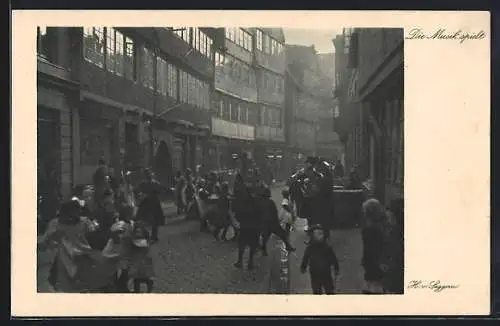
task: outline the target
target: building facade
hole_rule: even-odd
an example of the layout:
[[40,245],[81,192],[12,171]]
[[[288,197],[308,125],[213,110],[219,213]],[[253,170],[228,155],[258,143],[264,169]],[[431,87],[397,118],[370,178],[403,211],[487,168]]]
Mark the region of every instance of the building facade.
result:
[[286,152],[284,115],[285,103],[285,83],[284,76],[286,67],[285,48],[285,38],[282,28],[254,28],[253,33],[255,40],[255,63],[257,76],[258,96],[258,101],[260,117],[260,122],[256,129],[256,138],[255,159],[257,164],[268,181],[274,179],[283,180],[287,177],[285,169]]
[[360,104],[357,100],[357,68],[353,67],[349,64],[349,45],[351,29],[344,29],[342,34],[336,36],[334,40],[335,52],[336,56],[335,61],[336,70],[335,75],[335,89],[334,94],[339,113],[334,119],[335,129],[339,135],[340,140],[343,146],[343,154],[341,160],[343,164],[348,170],[356,166],[362,179],[369,179],[369,164],[361,164],[361,162],[367,162],[368,158],[364,149],[366,146],[362,136],[366,125],[361,114],[360,108]]
[[305,157],[311,155],[319,155],[332,160],[336,159],[339,154],[340,148],[338,138],[333,129],[333,120],[334,108],[332,80],[322,72],[314,47],[294,45],[287,45],[286,52],[287,67],[286,84],[286,110],[287,140],[291,158],[290,169],[294,170],[303,164]]
[[244,28],[223,28],[224,37],[223,48],[216,51],[215,58],[214,91],[212,95],[212,105],[210,150],[216,159],[209,168],[217,170],[223,173],[228,172],[233,172],[237,169],[242,169],[253,160],[255,136],[255,129],[259,122],[259,114],[257,80],[256,72],[253,64],[254,56],[254,38],[251,30]]
[[215,62],[214,90],[212,103],[211,134],[211,141],[216,158],[215,167],[223,172],[238,169],[244,169],[249,166],[258,167],[268,181],[278,176],[281,172],[281,161],[285,139],[284,134],[284,80],[283,76],[285,64],[284,53],[284,38],[283,33],[280,29],[236,28],[224,28],[225,39],[223,48],[215,52]]
[[72,158],[73,143],[72,130],[72,110],[79,106],[79,85],[74,80],[74,73],[70,69],[73,59],[70,55],[71,43],[71,35],[67,29],[38,27],[37,32],[37,155],[38,194],[43,195],[55,194],[58,196],[69,193],[73,185],[74,169]]
[[[196,28],[122,28],[100,27],[76,28],[38,28],[39,51],[38,62],[38,95],[39,117],[43,111],[48,120],[59,122],[59,132],[44,131],[48,137],[58,137],[60,147],[53,156],[60,157],[59,164],[49,163],[44,165],[60,166],[60,188],[65,196],[75,184],[90,184],[100,158],[105,159],[116,174],[124,167],[138,170],[145,167],[152,167],[163,184],[171,185],[174,171],[195,167],[195,163],[204,160],[204,147],[210,128],[210,91],[213,81],[213,38],[209,37],[210,31]],[[47,70],[55,71],[73,86],[73,93],[67,90],[62,93],[44,82]],[[56,107],[60,117],[47,113],[46,106]]]
[[347,59],[343,83],[339,90],[339,95],[343,96],[341,112],[342,138],[350,149],[345,151],[349,153],[348,161],[361,166],[366,178],[372,179],[375,195],[387,205],[391,199],[403,196],[404,172],[404,113],[403,106],[404,82],[403,53],[403,29],[357,28],[344,31],[343,41],[336,44],[343,44]]
[[335,53],[324,53],[317,55],[318,63],[318,77],[319,85],[317,89],[322,98],[318,119],[318,130],[316,136],[316,142],[317,154],[329,160],[335,161],[342,158],[342,148],[339,137],[334,128],[334,118],[338,113],[337,102],[334,97],[335,81]]

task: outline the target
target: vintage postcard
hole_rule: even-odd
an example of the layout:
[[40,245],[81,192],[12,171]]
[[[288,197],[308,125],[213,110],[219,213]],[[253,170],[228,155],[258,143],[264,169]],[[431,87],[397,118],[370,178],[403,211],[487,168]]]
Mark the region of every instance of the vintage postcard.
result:
[[17,316],[92,316],[407,315],[484,315],[490,313],[490,17],[488,12],[320,11],[28,11],[13,11],[12,205],[12,315]]

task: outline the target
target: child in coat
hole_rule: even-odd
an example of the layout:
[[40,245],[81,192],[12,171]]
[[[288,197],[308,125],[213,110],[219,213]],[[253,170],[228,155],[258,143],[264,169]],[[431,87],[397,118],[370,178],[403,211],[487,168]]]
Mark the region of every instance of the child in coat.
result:
[[150,252],[150,236],[145,226],[142,221],[134,223],[131,236],[131,247],[129,255],[129,260],[128,277],[133,279],[134,289],[134,293],[139,293],[141,285],[144,284],[147,286],[147,292],[150,293],[153,291],[153,280],[154,274],[153,261]]
[[[313,226],[311,229],[312,238],[304,253],[301,265],[301,273],[305,273],[308,268],[309,270],[313,294],[334,294],[336,280],[339,274],[339,262],[333,249],[325,240],[323,230],[320,226]],[[332,277],[332,267],[334,271],[334,277]]]

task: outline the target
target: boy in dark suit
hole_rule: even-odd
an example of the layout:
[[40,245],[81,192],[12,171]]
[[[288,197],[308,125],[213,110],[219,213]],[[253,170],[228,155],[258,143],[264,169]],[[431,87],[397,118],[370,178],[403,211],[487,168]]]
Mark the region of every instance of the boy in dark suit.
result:
[[[316,225],[311,228],[312,239],[305,250],[301,265],[301,273],[305,273],[308,268],[309,270],[313,294],[323,294],[323,290],[325,294],[334,294],[335,287],[335,283],[339,273],[339,264],[335,253],[331,246],[329,246],[325,239],[323,230],[320,226]],[[332,266],[334,271],[334,277],[332,277]]]

